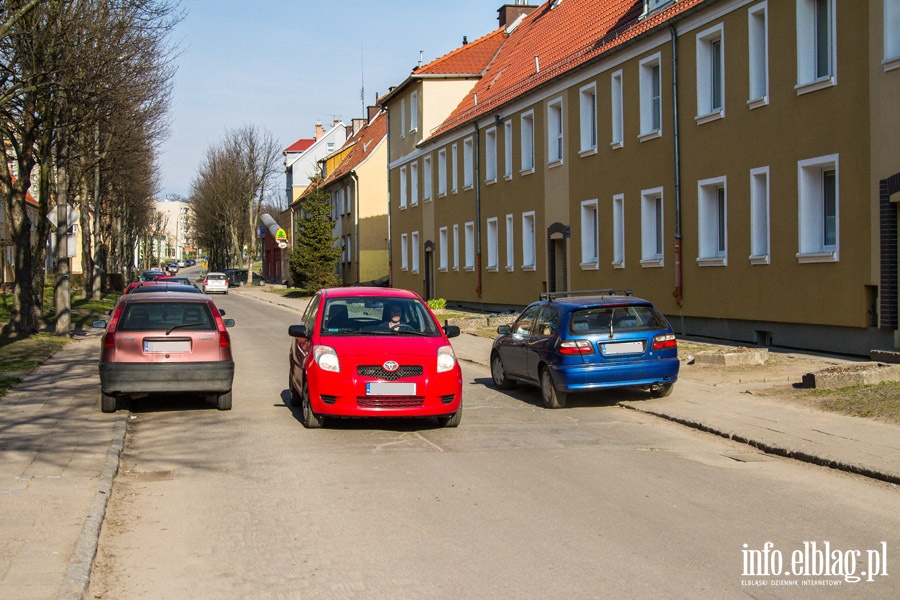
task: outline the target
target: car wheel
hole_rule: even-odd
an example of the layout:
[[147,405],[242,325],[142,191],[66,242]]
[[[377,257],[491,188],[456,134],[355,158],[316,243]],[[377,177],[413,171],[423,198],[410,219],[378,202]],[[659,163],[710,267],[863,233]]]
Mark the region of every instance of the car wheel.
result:
[[674,383],[666,383],[656,386],[652,386],[650,389],[650,394],[652,398],[660,398],[669,396],[672,392],[674,387]]
[[101,391],[101,411],[104,413],[112,413],[116,412],[117,408],[117,399],[115,396],[109,395]]
[[557,390],[553,382],[549,369],[545,368],[541,370],[540,385],[543,401],[546,407],[554,409],[558,408],[562,408],[566,405],[567,394]]
[[306,384],[305,378],[302,387],[301,416],[301,421],[304,427],[310,429],[321,428],[324,424],[324,418],[315,414],[311,408],[307,383]]
[[460,405],[456,413],[451,415],[441,416],[437,417],[438,424],[442,427],[447,427],[454,428],[459,426],[461,420],[462,412],[462,402]]
[[232,406],[232,390],[230,390],[223,394],[218,395],[217,402],[217,406],[218,410],[231,410]]
[[301,405],[301,396],[294,387],[292,375],[289,373],[289,382],[290,401],[290,405],[296,407]]
[[493,382],[496,388],[503,390],[511,389],[515,387],[515,382],[507,377],[505,371],[502,360],[499,354],[495,352],[492,356],[491,361],[491,373]]

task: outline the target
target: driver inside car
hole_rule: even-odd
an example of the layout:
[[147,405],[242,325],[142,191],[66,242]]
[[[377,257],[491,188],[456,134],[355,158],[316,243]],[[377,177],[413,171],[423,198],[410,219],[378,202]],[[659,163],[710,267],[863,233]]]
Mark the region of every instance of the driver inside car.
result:
[[385,327],[390,330],[397,330],[402,324],[401,322],[402,310],[399,305],[390,305],[385,310]]

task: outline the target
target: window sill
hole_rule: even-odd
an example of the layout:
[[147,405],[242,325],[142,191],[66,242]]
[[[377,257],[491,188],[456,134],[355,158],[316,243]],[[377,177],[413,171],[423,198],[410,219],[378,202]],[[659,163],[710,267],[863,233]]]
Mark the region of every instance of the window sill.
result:
[[760,108],[769,104],[769,98],[767,94],[763,96],[755,99],[751,99],[747,101],[748,108],[751,110],[755,109]]
[[525,169],[520,171],[520,175],[524,176],[527,175],[533,174],[536,170],[532,167],[533,168]]
[[547,168],[550,169],[558,167],[563,165],[563,160],[561,159],[557,159],[559,160],[554,160],[547,163]]
[[890,71],[896,69],[900,69],[900,57],[885,58],[882,63],[885,72]]
[[499,270],[497,266],[489,266],[485,268],[487,272],[498,272]]
[[718,267],[727,266],[727,257],[699,257],[696,259],[699,267]]
[[800,264],[829,263],[838,262],[838,255],[837,251],[823,251],[825,252],[803,253],[798,253],[796,256]]
[[514,272],[515,269],[514,266],[509,266],[509,265],[504,269],[508,272]]
[[615,269],[624,269],[625,265],[624,261],[615,261],[611,263],[611,266]]
[[438,194],[438,198],[445,198],[447,195],[447,193],[445,192]]
[[624,141],[622,140],[618,140],[610,143],[610,148],[613,150],[619,149],[624,147]]
[[751,265],[766,265],[770,264],[770,257],[767,253],[766,255],[753,255],[749,256],[749,260]]
[[639,141],[643,143],[644,142],[663,137],[661,129],[657,130],[642,134],[638,136]]
[[496,176],[495,178],[487,179],[484,182],[486,186],[489,186],[497,183],[497,181]]
[[722,109],[703,115],[699,115],[694,118],[698,126],[725,118],[725,113],[724,109]]
[[466,184],[468,185],[464,185],[463,190],[464,191],[470,191],[474,188],[473,184]]
[[428,203],[432,201],[432,198],[430,197],[426,197],[428,198],[424,198],[423,201],[424,203]]
[[598,151],[597,147],[594,147],[582,150],[579,152],[579,156],[583,158],[587,156],[595,155],[599,152]]
[[536,269],[535,265],[522,265],[521,270],[524,271],[534,272]]
[[817,79],[817,80],[796,85],[795,88],[798,96],[809,93],[836,86],[836,78],[832,76]]
[[414,269],[409,272],[412,274],[419,274],[419,270],[418,269]]
[[445,273],[448,272],[448,268],[446,267],[439,267],[439,272]]
[[664,263],[662,258],[653,258],[649,259],[641,259],[640,263],[643,268],[654,268],[663,267]]
[[507,181],[511,181],[512,179],[512,174],[507,174],[505,175],[504,176],[504,180]]
[[599,263],[595,261],[593,262],[586,262],[580,263],[580,268],[583,270],[599,270]]

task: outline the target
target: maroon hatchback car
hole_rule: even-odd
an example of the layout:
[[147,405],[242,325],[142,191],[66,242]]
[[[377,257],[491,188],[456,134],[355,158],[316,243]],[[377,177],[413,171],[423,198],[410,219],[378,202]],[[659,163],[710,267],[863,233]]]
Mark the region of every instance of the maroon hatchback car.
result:
[[105,320],[95,321],[93,326],[105,328],[99,364],[101,387],[101,411],[114,412],[117,408],[117,398],[124,397],[136,398],[152,394],[200,394],[215,396],[218,410],[230,410],[232,406],[232,388],[234,369],[230,336],[226,329],[234,325],[233,319],[224,319],[212,299],[202,293],[171,292],[133,293],[121,297],[114,309],[108,324]]

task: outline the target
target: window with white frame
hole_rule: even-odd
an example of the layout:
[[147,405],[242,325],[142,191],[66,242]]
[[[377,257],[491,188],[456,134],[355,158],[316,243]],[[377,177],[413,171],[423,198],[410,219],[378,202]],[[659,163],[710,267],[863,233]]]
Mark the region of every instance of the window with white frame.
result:
[[453,225],[452,233],[453,237],[452,241],[453,259],[453,263],[452,267],[454,271],[459,271],[459,258],[460,254],[459,241],[459,227],[457,223]]
[[449,261],[449,250],[448,246],[449,242],[448,227],[443,227],[439,229],[439,246],[438,250],[439,256],[439,270],[445,273],[448,269]]
[[587,153],[597,150],[597,118],[596,85],[594,83],[582,87],[579,92],[580,126],[580,152]]
[[410,132],[416,132],[418,128],[418,98],[417,91],[413,91],[410,96]]
[[417,206],[419,199],[419,189],[418,166],[418,162],[416,161],[411,163],[410,168],[410,206]]
[[458,185],[458,163],[457,144],[452,144],[451,149],[451,177],[450,188],[452,193],[457,193]]
[[697,261],[700,266],[723,266],[727,264],[727,181],[725,177],[702,180],[698,182],[698,256]]
[[345,250],[346,248],[346,262],[353,262],[353,252],[352,235],[348,234],[346,237]]
[[522,218],[522,247],[523,261],[522,266],[523,270],[535,270],[536,266],[536,230],[535,211],[523,213]]
[[616,148],[621,147],[624,142],[624,125],[623,102],[623,78],[622,71],[620,70],[613,73],[611,77],[611,128],[612,132],[611,147]]
[[640,139],[651,139],[661,134],[662,116],[661,80],[660,54],[657,53],[640,61],[639,65],[640,73]]
[[406,272],[409,268],[408,259],[408,236],[406,233],[402,233],[400,240],[400,248],[401,270]]
[[751,109],[768,103],[768,18],[767,3],[763,2],[750,8],[748,12],[749,87],[749,98],[748,103]]
[[465,189],[473,187],[474,175],[474,144],[472,136],[463,140],[463,188]]
[[581,263],[580,265],[582,269],[595,269],[599,268],[599,226],[598,201],[595,199],[581,202]]
[[804,93],[835,85],[836,41],[835,0],[796,0],[797,24],[797,93]]
[[663,188],[656,188],[641,191],[641,222],[642,252],[641,265],[647,267],[663,266],[664,215]]
[[487,257],[487,269],[491,271],[497,271],[499,263],[499,234],[498,219],[494,217],[487,219],[486,225]]
[[513,214],[506,214],[506,271],[514,271],[514,218]]
[[533,172],[535,167],[534,142],[534,116],[532,110],[521,116],[521,141],[520,145],[521,171],[523,174]]
[[348,215],[352,213],[352,204],[353,206],[352,197],[352,193],[351,188],[349,185],[344,188],[344,212]]
[[497,181],[497,131],[494,126],[485,130],[485,182],[490,183]]
[[464,226],[465,261],[464,265],[464,269],[468,271],[473,271],[475,264],[475,226],[473,222],[467,222]]
[[423,189],[422,193],[423,197],[423,201],[427,202],[432,199],[432,163],[431,156],[429,155],[423,158]]
[[750,259],[751,264],[770,264],[770,233],[769,192],[769,166],[754,169],[750,170],[750,234],[751,238]]
[[416,231],[411,233],[411,272],[415,273],[419,273],[419,232]]
[[697,34],[696,39],[697,91],[697,118],[699,124],[724,115],[724,83],[725,79],[724,52],[724,28],[721,23]]
[[447,193],[447,172],[446,149],[442,149],[438,151],[438,196],[443,198]]
[[884,65],[886,70],[900,68],[900,1],[896,0],[884,0],[883,8],[884,14]]
[[625,247],[624,194],[618,194],[613,197],[612,209],[613,241],[613,260],[612,265],[616,268],[624,268],[625,264]]
[[405,139],[406,129],[406,98],[401,99],[400,106],[400,137]]
[[558,99],[551,101],[548,105],[547,137],[548,147],[548,164],[560,163],[563,159],[564,132],[563,125],[563,110],[562,99]]
[[512,132],[512,121],[508,120],[504,122],[504,156],[505,160],[504,169],[504,177],[507,179],[511,179],[513,172],[513,152],[512,145],[513,141]]
[[399,201],[401,209],[406,209],[408,200],[407,193],[407,170],[406,166],[401,166],[399,172],[400,182],[400,199]]
[[836,262],[839,258],[839,173],[838,154],[798,161],[799,217],[799,244],[798,261],[803,262]]

